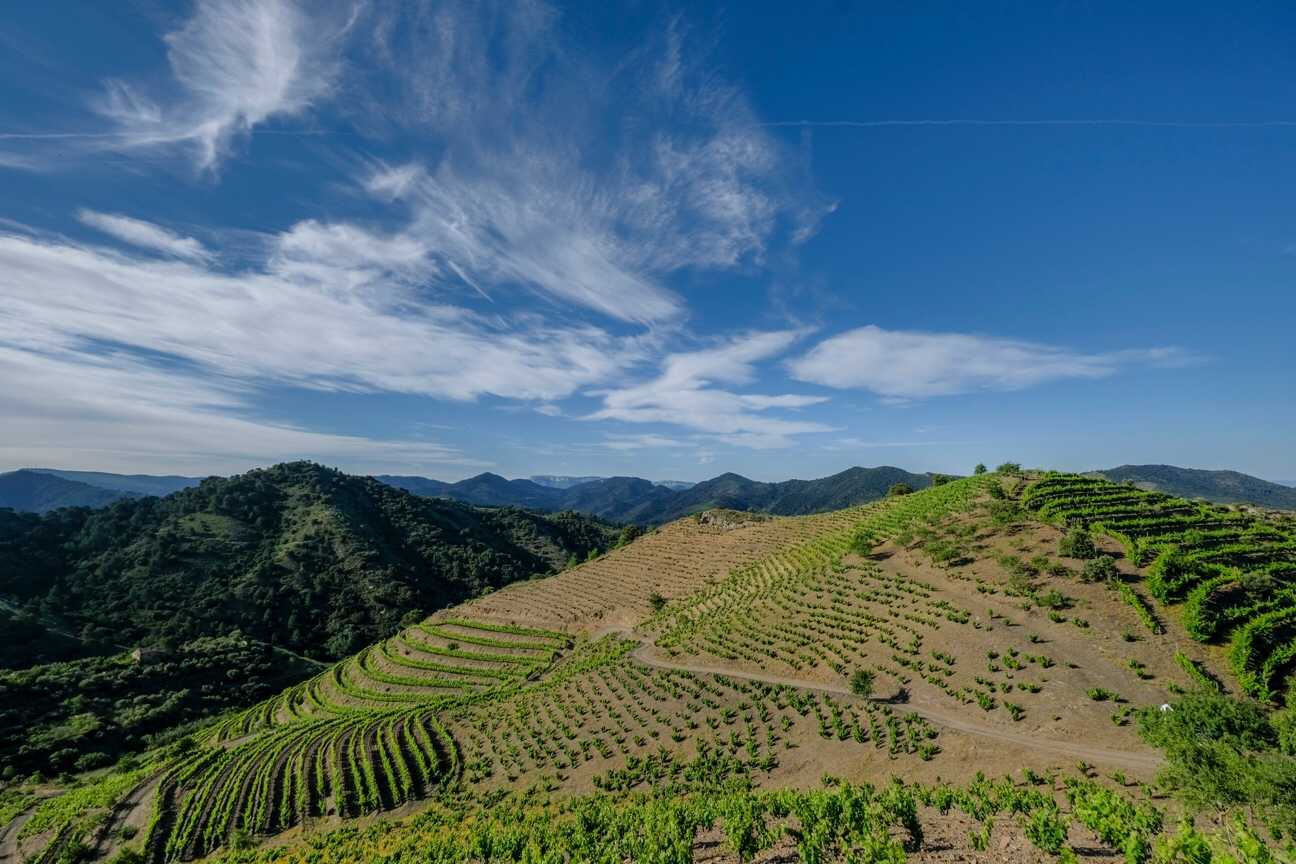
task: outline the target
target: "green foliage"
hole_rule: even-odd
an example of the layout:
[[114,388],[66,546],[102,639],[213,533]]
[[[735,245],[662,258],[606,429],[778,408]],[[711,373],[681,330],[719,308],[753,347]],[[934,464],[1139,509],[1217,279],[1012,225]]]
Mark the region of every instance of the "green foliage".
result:
[[983,463],[977,463],[973,470],[974,475],[981,475],[987,473],[987,466]]
[[915,491],[908,483],[898,482],[893,484],[887,489],[887,497],[894,497],[911,494]]
[[649,605],[653,613],[659,613],[664,609],[668,601],[663,595],[655,591],[649,594],[648,599]]
[[1162,828],[1163,816],[1157,809],[1149,805],[1132,803],[1116,793],[1089,780],[1068,779],[1067,784],[1067,795],[1075,819],[1094,831],[1103,842],[1123,851],[1127,864],[1142,864],[1150,859],[1152,851],[1152,841]]
[[1081,581],[1089,583],[1103,582],[1119,578],[1119,573],[1112,558],[1103,554],[1086,561],[1081,571],[1080,576]]
[[1272,828],[1290,836],[1296,832],[1296,761],[1283,752],[1285,736],[1290,736],[1289,718],[1271,714],[1258,703],[1230,698],[1210,690],[1199,690],[1185,695],[1164,711],[1150,707],[1139,714],[1139,731],[1145,740],[1164,751],[1167,763],[1160,780],[1193,806],[1215,807],[1243,805],[1260,814]]
[[1020,475],[1022,472],[1022,467],[1019,463],[1011,462],[1004,462],[995,469],[997,473],[1013,476],[1014,475]]
[[125,752],[139,750],[167,730],[228,709],[246,706],[303,677],[311,667],[266,646],[238,636],[198,639],[170,651],[147,655],[137,663],[128,654],[37,666],[22,671],[0,671],[0,752],[22,772],[84,770],[108,764]]
[[1059,542],[1058,554],[1065,557],[1087,560],[1097,558],[1100,553],[1089,532],[1083,528],[1069,529]]
[[852,674],[850,680],[850,690],[857,696],[864,698],[870,698],[873,694],[875,682],[875,674],[872,670],[861,668],[857,668]]

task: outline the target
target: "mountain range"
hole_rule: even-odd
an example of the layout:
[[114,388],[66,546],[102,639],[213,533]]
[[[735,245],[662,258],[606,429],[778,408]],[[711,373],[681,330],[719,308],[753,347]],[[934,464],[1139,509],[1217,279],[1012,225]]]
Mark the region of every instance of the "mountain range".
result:
[[[730,472],[698,483],[647,480],[642,478],[543,475],[511,480],[489,472],[453,483],[420,476],[378,475],[375,479],[423,497],[450,499],[478,506],[513,506],[548,512],[572,510],[616,521],[657,525],[709,507],[764,511],[780,515],[795,515],[838,508],[882,497],[893,483],[903,482],[918,490],[930,483],[930,476],[886,466],[875,468],[852,468],[825,478],[763,483]],[[199,484],[200,477],[132,475],[36,468],[0,473],[0,507],[41,513],[68,506],[101,507],[119,499],[150,495],[162,496]],[[1090,473],[1189,498],[1199,498],[1219,503],[1249,503],[1281,509],[1296,509],[1296,489],[1233,471],[1212,471],[1164,465],[1125,465]]]
[[202,478],[173,475],[128,475],[89,471],[70,471],[58,469],[32,468],[0,473],[0,506],[20,511],[42,513],[64,507],[102,507],[120,499],[147,496],[162,497],[199,484]]
[[904,483],[917,490],[930,484],[930,476],[885,466],[874,468],[855,467],[826,478],[765,483],[729,473],[679,489],[636,477],[601,478],[561,488],[521,479],[510,480],[489,472],[452,484],[420,477],[381,475],[375,479],[423,496],[449,498],[481,506],[511,505],[542,510],[572,510],[616,521],[658,525],[696,512],[716,507],[767,512],[782,515],[797,515],[840,508],[882,497],[894,483]]

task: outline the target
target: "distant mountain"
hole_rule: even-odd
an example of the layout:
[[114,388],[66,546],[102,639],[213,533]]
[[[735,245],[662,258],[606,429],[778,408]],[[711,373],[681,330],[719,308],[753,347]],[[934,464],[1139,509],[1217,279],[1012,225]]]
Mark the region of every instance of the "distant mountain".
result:
[[875,468],[854,467],[828,477],[811,480],[791,480],[774,483],[757,482],[733,473],[727,473],[675,493],[669,504],[651,514],[650,522],[662,522],[714,507],[767,512],[779,515],[799,515],[841,508],[883,497],[892,484],[904,482],[916,490],[930,485],[930,475],[911,473],[895,467],[882,466]]
[[101,472],[37,468],[31,468],[0,474],[0,506],[26,512],[44,513],[57,508],[75,506],[102,507],[123,498],[152,495],[163,496],[199,484],[200,478],[171,475],[124,475]]
[[83,483],[100,488],[138,495],[152,495],[161,497],[199,484],[203,478],[175,475],[118,474],[92,471],[73,471],[58,469],[36,468],[32,470]]
[[617,521],[647,524],[669,521],[659,518],[659,513],[669,508],[678,493],[645,479],[632,477],[612,477],[575,486],[565,491],[561,499],[561,506],[565,509],[592,514]]
[[1167,465],[1124,465],[1115,468],[1092,472],[1118,482],[1131,482],[1140,487],[1192,499],[1200,498],[1217,503],[1247,503],[1279,509],[1296,509],[1296,489],[1235,471],[1190,469]]
[[600,476],[578,476],[556,475],[533,475],[528,479],[538,484],[550,488],[562,490],[581,484],[606,479]]
[[510,505],[550,511],[571,510],[621,522],[658,524],[713,507],[767,512],[782,515],[796,515],[840,508],[883,497],[893,483],[904,482],[916,489],[929,485],[931,477],[888,466],[876,468],[852,468],[826,478],[765,483],[730,473],[696,484],[673,482],[668,485],[634,477],[601,478],[563,488],[548,486],[529,480],[510,480],[488,473],[451,484],[419,477],[378,476],[377,480],[423,496],[448,498],[482,506]]
[[0,508],[10,508],[20,511],[42,513],[63,507],[102,507],[124,497],[129,497],[127,493],[98,487],[31,469],[19,470],[0,474]]

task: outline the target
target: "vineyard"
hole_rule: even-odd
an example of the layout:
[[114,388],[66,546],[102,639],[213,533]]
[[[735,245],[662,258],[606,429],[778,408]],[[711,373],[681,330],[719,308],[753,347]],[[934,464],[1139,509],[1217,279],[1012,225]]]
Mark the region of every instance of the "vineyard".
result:
[[[410,856],[416,860],[692,861],[700,838],[709,837],[744,862],[763,852],[806,861],[900,861],[923,845],[924,825],[981,851],[1000,833],[1044,856],[1074,856],[1068,842],[1093,844],[1129,861],[1148,861],[1163,818],[1147,801],[1156,760],[1132,730],[1138,711],[1189,690],[1219,692],[1221,677],[1178,627],[1124,581],[1095,585],[1046,552],[1059,547],[1057,526],[1094,528],[1125,542],[1130,561],[1150,563],[1146,590],[1160,600],[1192,598],[1225,571],[1189,580],[1187,567],[1256,565],[1278,583],[1287,536],[1252,517],[1075,478],[1050,476],[1029,485],[1021,478],[988,473],[835,513],[785,519],[721,512],[680,520],[604,556],[548,578],[518,583],[411,625],[264,702],[153,752],[148,761],[47,802],[18,799],[33,810],[19,846],[42,864],[113,850],[118,843],[152,864],[224,855],[235,861],[339,861]],[[1235,657],[1278,639],[1268,630],[1242,639],[1269,607],[1233,626]],[[1020,771],[1024,751],[1032,761],[1024,783],[986,781],[982,769]],[[305,844],[248,852],[259,840],[304,831]],[[410,813],[414,820],[345,829],[356,817]],[[1118,788],[1141,789],[1142,801],[1110,789],[1093,763],[1105,765]],[[1250,676],[1283,663],[1280,649],[1268,651]],[[128,817],[140,824],[137,839],[113,840]],[[1228,607],[1198,603],[1223,622],[1237,621]],[[911,784],[869,785],[871,777],[904,775]],[[845,778],[811,790],[826,769]],[[1187,631],[1204,632],[1206,613],[1197,611]],[[1197,519],[1174,535],[1150,529]]]
[[1244,692],[1269,702],[1281,699],[1296,660],[1296,536],[1289,527],[1242,511],[1190,501],[1101,480],[1071,475],[1049,474],[1032,484],[1023,494],[1024,505],[1040,517],[1069,527],[1082,527],[1111,536],[1122,544],[1129,562],[1146,569],[1146,589],[1164,604],[1181,604],[1183,624],[1188,634],[1202,642],[1230,638],[1229,660]]

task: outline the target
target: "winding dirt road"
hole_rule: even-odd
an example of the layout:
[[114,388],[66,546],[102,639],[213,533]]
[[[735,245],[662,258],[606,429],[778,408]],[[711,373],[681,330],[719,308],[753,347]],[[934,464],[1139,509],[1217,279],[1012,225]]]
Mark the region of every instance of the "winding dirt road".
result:
[[[1140,770],[1155,769],[1163,763],[1159,754],[1107,749],[1067,740],[1037,737],[1025,733],[972,722],[960,713],[912,698],[899,706],[899,710],[913,712],[934,723],[954,731],[1019,747],[1099,764]],[[718,675],[856,698],[846,686],[762,673],[756,673],[723,667],[684,663],[663,658],[656,653],[653,645],[645,641],[629,627],[611,624],[596,632],[594,638],[616,634],[640,643],[631,656],[638,662],[651,667],[699,674]]]

